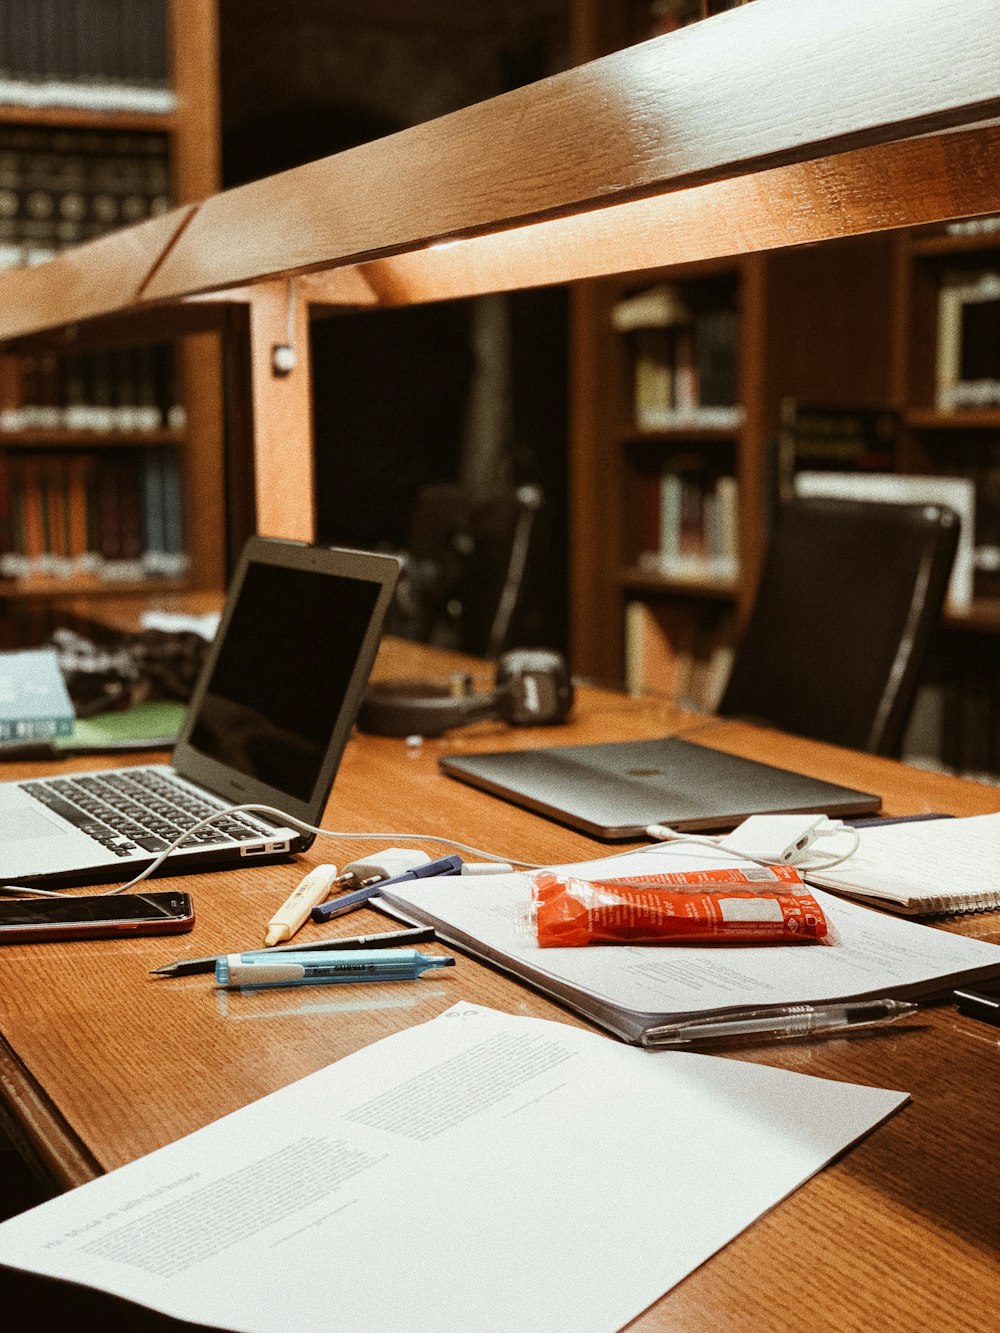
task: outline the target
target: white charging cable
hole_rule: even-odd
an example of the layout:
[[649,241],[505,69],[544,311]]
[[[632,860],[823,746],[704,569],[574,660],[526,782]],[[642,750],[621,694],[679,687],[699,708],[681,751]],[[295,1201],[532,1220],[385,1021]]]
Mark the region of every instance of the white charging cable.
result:
[[[107,896],[120,894],[128,891],[154,873],[167,857],[178,848],[194,833],[219,821],[240,813],[255,813],[268,815],[284,824],[319,836],[344,840],[394,842],[428,842],[452,848],[503,866],[530,870],[541,869],[540,865],[497,855],[446,837],[432,834],[388,832],[384,833],[336,831],[309,824],[275,808],[264,804],[246,803],[214,812],[193,824],[158,853],[148,866],[126,883],[107,891]],[[26,885],[3,883],[0,888],[8,894],[63,898],[70,896],[63,891],[46,890]],[[266,855],[269,848],[265,847],[260,854]]]
[[[749,817],[734,830],[717,838],[686,833],[661,824],[653,824],[646,827],[647,836],[659,842],[682,842],[700,845],[761,865],[790,865],[805,872],[825,870],[843,862],[855,853],[860,843],[860,831],[839,820],[831,820],[823,815],[763,815]],[[841,835],[850,834],[850,846],[838,853],[815,848],[818,840]],[[818,850],[822,859],[815,859]]]
[[[696,844],[759,865],[789,864],[805,871],[827,869],[851,857],[860,843],[859,830],[821,815],[804,816],[751,816],[732,832],[717,838],[686,833],[661,824],[648,825],[645,831],[655,844],[637,851],[653,851],[657,842]],[[149,865],[127,882],[106,892],[108,897],[127,892],[153,874],[166,858],[198,830],[240,813],[263,813],[303,832],[340,840],[396,842],[428,842],[454,849],[503,866],[528,870],[543,869],[540,864],[501,856],[440,835],[421,833],[335,831],[312,825],[266,804],[246,803],[212,813],[193,824],[158,853]],[[811,854],[816,840],[846,832],[853,836],[852,846],[839,855],[831,855],[817,862]],[[71,896],[62,891],[47,890],[33,886],[4,883],[0,887],[5,894],[60,898]]]

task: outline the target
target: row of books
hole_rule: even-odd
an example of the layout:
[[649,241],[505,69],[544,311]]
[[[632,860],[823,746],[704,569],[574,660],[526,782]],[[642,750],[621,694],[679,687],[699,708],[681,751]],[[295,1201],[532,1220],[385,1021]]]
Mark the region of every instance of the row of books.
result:
[[171,446],[139,449],[109,448],[98,451],[8,451],[0,454],[0,576],[11,578],[70,578],[85,574],[112,581],[183,576],[187,567],[183,536],[182,487],[178,451]]
[[8,125],[0,127],[0,268],[44,261],[63,248],[162,213],[170,208],[170,176],[167,136],[160,134]]
[[795,398],[785,397],[780,406],[779,460],[781,489],[785,495],[792,493],[791,478],[801,468],[864,472],[887,471],[894,467],[900,430],[900,414],[888,409],[870,406],[804,404]]
[[973,271],[948,271],[943,274],[939,290],[936,374],[936,405],[940,410],[969,409],[989,409],[1000,407],[1000,269]]
[[777,498],[805,494],[906,503],[939,503],[953,508],[961,519],[961,536],[950,588],[952,610],[969,610],[974,598],[1000,596],[1000,433],[987,430],[954,431],[924,441],[931,456],[926,474],[907,474],[896,471],[900,418],[897,412],[877,407],[819,406],[788,399],[782,402],[780,435],[775,453],[775,475],[766,488]]
[[673,603],[655,603],[634,599],[625,608],[625,688],[631,694],[667,698],[684,706],[710,713],[717,708],[732,667],[734,630],[730,614]]
[[611,313],[613,328],[631,339],[634,371],[633,416],[637,428],[644,430],[668,430],[686,426],[736,429],[742,421],[742,412],[737,402],[737,312],[732,302],[690,302],[677,284],[662,283],[617,302]]
[[641,514],[637,532],[640,548],[636,564],[645,571],[676,579],[736,579],[739,569],[739,501],[737,479],[729,474],[711,475],[699,469],[683,470],[669,466],[658,476],[647,475],[642,478]]
[[20,357],[0,357],[0,432],[59,430],[138,433],[165,429],[183,429],[186,414],[181,404],[175,350],[171,343],[122,349],[110,349],[69,356],[49,354]]
[[0,0],[0,103],[30,107],[70,107],[101,111],[130,111],[164,114],[174,109],[175,101],[168,82],[167,0]]

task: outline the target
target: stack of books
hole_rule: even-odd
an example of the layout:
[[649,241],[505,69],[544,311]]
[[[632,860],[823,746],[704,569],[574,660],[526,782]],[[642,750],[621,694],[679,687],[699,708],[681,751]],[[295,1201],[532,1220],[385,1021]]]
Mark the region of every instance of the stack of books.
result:
[[0,653],[0,744],[18,744],[70,735],[74,723],[74,709],[61,674],[55,652],[51,648],[25,651]]

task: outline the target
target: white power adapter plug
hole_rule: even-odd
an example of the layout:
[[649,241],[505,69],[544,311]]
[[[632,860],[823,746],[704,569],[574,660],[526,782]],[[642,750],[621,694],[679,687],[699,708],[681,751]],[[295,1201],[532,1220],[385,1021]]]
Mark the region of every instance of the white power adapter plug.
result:
[[752,858],[776,864],[796,864],[820,837],[840,831],[844,825],[821,814],[805,815],[756,815],[748,818],[730,833],[718,839],[718,847]]

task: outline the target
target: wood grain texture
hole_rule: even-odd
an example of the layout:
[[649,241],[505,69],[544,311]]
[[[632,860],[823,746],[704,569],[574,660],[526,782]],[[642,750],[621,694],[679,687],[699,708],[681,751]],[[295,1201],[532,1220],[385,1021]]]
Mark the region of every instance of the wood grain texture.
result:
[[[758,0],[753,4],[369,145],[207,199],[160,238],[140,224],[26,272],[0,275],[0,339],[128,309],[295,272],[343,267],[346,273],[318,305],[403,304],[512,289],[767,249],[993,211],[999,206],[1000,129],[977,123],[1000,110],[1000,58],[993,0],[970,0],[960,8],[926,0],[809,0]],[[186,138],[183,197],[210,191],[218,163]],[[198,81],[183,62],[185,107],[210,129]],[[913,138],[918,130],[964,125],[974,129]],[[133,250],[145,260],[133,275]]]
[[171,0],[168,9],[171,86],[177,99],[177,131],[173,137],[171,149],[171,167],[173,178],[173,199],[182,203],[200,199],[219,189],[221,174],[218,5],[200,0]]
[[[294,865],[228,871],[189,879],[199,920],[189,937],[6,947],[2,955],[0,1085],[4,1101],[61,1185],[127,1162],[384,1035],[433,1016],[460,999],[573,1023],[579,1020],[498,972],[463,957],[450,972],[408,985],[248,994],[216,992],[209,977],[151,978],[148,970],[172,958],[256,946],[266,919],[308,867],[331,859],[343,864],[371,848],[348,834],[316,845]],[[820,1076],[908,1089],[913,1103],[759,1221],[649,1310],[634,1326],[652,1330],[778,1330],[967,1333],[992,1327],[999,1255],[995,1212],[1000,1160],[994,1120],[1000,1092],[1000,1047],[994,1032],[944,1007],[893,1031],[766,1048],[746,1057]],[[668,705],[585,688],[569,726],[517,732],[486,722],[407,753],[399,740],[356,735],[348,746],[325,819],[341,830],[442,832],[507,855],[547,861],[595,854],[597,843],[440,775],[436,759],[446,751],[658,736],[693,722]],[[726,720],[689,733],[694,741],[879,791],[890,813],[937,810],[968,814],[1000,809],[1000,791]],[[377,676],[435,672],[460,663],[488,683],[489,667],[390,640],[375,663]],[[952,922],[949,928],[1000,943],[1000,912]],[[343,936],[384,927],[384,918],[367,909],[323,929]],[[9,766],[3,776],[39,770]],[[321,932],[309,924],[302,939]]]
[[[257,534],[311,541],[314,534],[314,504],[311,381],[307,303],[298,296],[295,279],[261,284],[252,289],[249,316],[249,342],[253,429],[254,480]],[[294,347],[295,367],[285,376],[275,374],[271,354],[276,344]]]
[[296,270],[340,264],[581,211],[956,126],[972,125],[1000,112],[998,41],[993,0],[970,0],[962,6],[942,6],[935,0],[819,0],[761,1],[379,141],[207,199],[185,237],[160,269],[149,295],[162,298]]
[[862,149],[589,212],[373,260],[334,272],[362,274],[383,305],[402,305],[469,296],[764,251],[993,212],[1000,206],[1000,128],[989,126],[927,140],[913,140]]
[[65,326],[135,306],[149,276],[191,217],[194,209],[188,205],[128,228],[124,228],[68,250],[39,266],[0,271],[0,340]]

